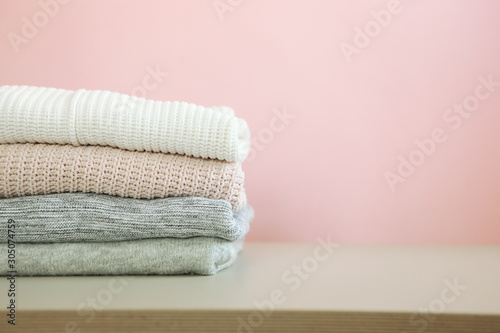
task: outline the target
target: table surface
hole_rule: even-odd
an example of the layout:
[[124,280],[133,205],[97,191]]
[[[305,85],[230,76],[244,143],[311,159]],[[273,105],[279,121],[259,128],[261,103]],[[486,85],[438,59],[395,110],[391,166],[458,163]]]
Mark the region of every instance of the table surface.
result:
[[[487,314],[500,315],[500,247],[373,245],[338,245],[283,243],[247,243],[234,265],[213,276],[154,276],[122,277],[103,276],[97,277],[17,277],[17,302],[19,310],[68,310],[81,308],[95,301],[98,307],[108,310],[150,310],[189,309],[202,310],[251,309],[271,306],[278,310],[355,311],[394,312],[415,312],[430,309],[452,314]],[[8,281],[3,277],[0,282],[0,304],[7,304]]]

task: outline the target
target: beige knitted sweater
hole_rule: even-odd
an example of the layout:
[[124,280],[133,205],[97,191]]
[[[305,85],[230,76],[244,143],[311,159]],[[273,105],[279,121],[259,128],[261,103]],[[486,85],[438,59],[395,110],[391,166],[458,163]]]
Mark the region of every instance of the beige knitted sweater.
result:
[[174,154],[161,154],[146,152],[135,152],[109,147],[36,144],[2,144],[0,148],[0,198],[30,195],[72,192],[91,192],[137,198],[160,198],[172,196],[195,196],[229,201],[235,211],[245,207],[246,199],[243,185],[244,177],[240,163],[197,158]]

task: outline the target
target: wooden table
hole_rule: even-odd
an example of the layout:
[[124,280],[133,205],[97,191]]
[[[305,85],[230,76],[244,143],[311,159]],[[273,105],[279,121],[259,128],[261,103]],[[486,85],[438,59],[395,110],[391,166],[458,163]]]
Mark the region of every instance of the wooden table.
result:
[[[270,243],[247,243],[239,258],[233,266],[213,276],[65,277],[16,277],[16,326],[8,325],[6,314],[1,317],[0,332],[286,332],[340,332],[377,333],[443,332],[500,333],[500,247],[349,245]],[[2,277],[0,284],[0,306],[5,310],[9,300],[7,293],[9,281]]]

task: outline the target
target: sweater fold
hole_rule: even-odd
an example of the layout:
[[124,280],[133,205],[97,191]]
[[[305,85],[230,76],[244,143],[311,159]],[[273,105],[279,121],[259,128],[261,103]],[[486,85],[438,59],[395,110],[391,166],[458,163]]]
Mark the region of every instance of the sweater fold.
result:
[[236,117],[233,110],[227,107],[215,107],[209,108],[185,102],[155,101],[119,93],[106,91],[81,89],[76,91],[52,88],[25,86],[0,86],[0,143],[42,143],[82,145],[98,145],[116,147],[127,150],[182,154],[197,157],[241,162],[246,158],[250,150],[250,133],[247,123],[242,119]]
[[0,144],[0,198],[57,193],[89,192],[141,199],[194,196],[228,201],[234,211],[242,209],[246,204],[246,197],[244,189],[244,175],[240,163],[198,158],[175,154],[161,154],[146,152],[133,152],[109,147],[36,144]]
[[[186,239],[168,238],[162,238],[115,242],[85,243],[72,243],[16,244],[16,275],[21,276],[86,275],[170,275],[189,274],[212,275],[229,266],[233,263],[242,247],[242,240],[234,242],[212,237],[195,237]],[[10,269],[6,259],[0,265],[0,275],[4,276],[9,274]]]
[[249,224],[253,218],[253,210],[249,205],[234,213],[228,201],[193,197],[174,197],[150,200],[126,198],[90,193],[63,193],[61,194],[38,195],[5,199],[0,199],[0,242],[6,242],[8,238],[8,223],[10,219],[15,226],[15,243],[84,242],[104,242],[171,237],[175,238],[204,237],[216,237],[232,241],[243,238],[249,229]]

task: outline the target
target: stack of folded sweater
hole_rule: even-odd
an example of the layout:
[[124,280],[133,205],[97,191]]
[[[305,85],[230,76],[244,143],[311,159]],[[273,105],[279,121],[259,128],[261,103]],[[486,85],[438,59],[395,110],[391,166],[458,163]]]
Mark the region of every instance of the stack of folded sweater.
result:
[[[232,264],[241,248],[254,212],[247,204],[244,188],[244,174],[240,166],[250,150],[250,135],[246,122],[236,117],[231,109],[226,107],[208,108],[181,102],[161,102],[105,91],[69,90],[22,86],[1,86],[0,95],[0,243],[6,243],[9,237],[16,243],[15,269],[19,275],[212,274]],[[10,269],[5,260],[1,260],[0,273],[5,276]]]

